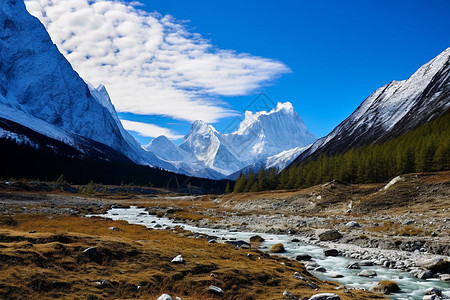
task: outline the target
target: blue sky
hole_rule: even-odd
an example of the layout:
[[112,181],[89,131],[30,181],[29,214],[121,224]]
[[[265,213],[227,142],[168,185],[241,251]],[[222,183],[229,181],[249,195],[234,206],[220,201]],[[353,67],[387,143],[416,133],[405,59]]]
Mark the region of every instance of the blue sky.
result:
[[[155,23],[149,18],[152,28],[163,25],[166,39],[173,36],[170,51],[154,59],[166,58],[158,69],[165,72],[167,68],[177,70],[156,77],[161,81],[161,90],[151,89],[121,103],[121,99],[128,95],[127,85],[120,86],[120,79],[107,81],[114,76],[100,78],[104,71],[92,72],[93,61],[85,58],[91,55],[73,55],[76,47],[70,45],[62,34],[51,27],[73,27],[73,23],[66,24],[68,18],[51,17],[47,7],[38,7],[36,0],[26,0],[30,11],[39,17],[39,10],[46,10],[47,16],[40,18],[46,26],[55,42],[81,75],[96,84],[104,82],[122,119],[136,122],[136,126],[142,123],[151,123],[167,131],[179,143],[180,137],[189,131],[191,120],[198,117],[210,122],[220,131],[227,127],[260,92],[265,92],[275,102],[290,101],[312,133],[319,137],[324,136],[356,109],[359,104],[377,88],[393,80],[402,80],[407,78],[419,67],[450,46],[450,1],[296,1],[236,0],[218,1],[196,0],[141,0],[138,6],[134,0],[134,12],[145,11],[155,16]],[[188,45],[195,53],[203,51],[198,60],[206,71],[200,74],[188,72],[196,68],[195,60],[192,65],[179,61],[176,55],[168,60],[166,55],[182,48],[187,39],[194,42]],[[155,96],[165,93],[164,85],[169,77],[178,90],[167,90],[167,98]],[[226,74],[214,75],[210,68],[238,74],[238,82]],[[143,145],[153,138],[133,133]],[[155,98],[155,102],[141,100],[136,106],[129,103],[138,98]],[[98,23],[89,25],[93,28],[106,27]],[[86,12],[86,8],[80,7],[72,11]],[[126,68],[122,68],[119,74],[129,74]],[[154,71],[146,70],[150,79]],[[101,13],[107,17],[106,6]],[[190,101],[192,110],[184,105]],[[136,67],[123,62],[123,66]],[[180,102],[170,102],[179,97]],[[139,81],[138,73],[133,79]],[[130,39],[128,47],[134,44]],[[160,107],[161,102],[168,104]],[[241,64],[240,69],[234,67]]]

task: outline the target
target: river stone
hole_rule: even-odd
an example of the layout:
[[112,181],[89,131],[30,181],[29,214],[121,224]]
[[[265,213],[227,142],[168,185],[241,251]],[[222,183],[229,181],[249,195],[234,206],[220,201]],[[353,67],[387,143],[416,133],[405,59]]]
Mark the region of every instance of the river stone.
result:
[[170,295],[166,294],[162,294],[161,296],[156,299],[159,300],[172,300],[172,297]]
[[309,261],[313,258],[310,255],[306,254],[300,254],[302,255],[297,255],[296,258],[297,261]]
[[327,256],[338,256],[339,254],[338,250],[336,249],[328,249],[324,250],[324,255]]
[[358,222],[354,221],[349,221],[351,222],[346,223],[346,227],[355,228],[361,227],[361,226]]
[[446,281],[450,282],[450,274],[442,274],[439,276],[440,280],[445,281]]
[[179,263],[177,264],[181,263],[184,263],[184,258],[180,255],[178,255],[174,258],[173,258],[171,262],[174,263]]
[[366,269],[367,270],[363,270],[357,274],[358,276],[367,277],[372,277],[377,276],[377,273],[375,271]]
[[270,253],[284,253],[286,251],[282,243],[277,243],[279,244],[274,244],[269,250]]
[[261,243],[265,241],[265,239],[258,235],[256,235],[249,238],[250,242],[254,242]]
[[431,295],[423,295],[425,296],[421,299],[424,300],[441,300],[442,298],[435,294]]
[[117,231],[121,230],[117,227],[113,226],[108,228],[110,229],[109,230],[113,231]]
[[338,231],[334,229],[331,230],[319,231],[318,236],[319,240],[322,241],[329,241],[338,239],[342,238],[342,234]]
[[224,294],[224,291],[219,287],[212,285],[210,285],[208,289],[208,291],[209,293],[221,296]]
[[319,293],[321,294],[316,294],[310,297],[309,300],[340,300],[340,297],[338,295],[331,293]]
[[345,276],[340,274],[334,274],[336,275],[332,275],[331,278],[342,278]]
[[359,263],[361,267],[362,266],[372,266],[375,264],[370,260],[364,260]]
[[321,272],[326,272],[326,269],[324,267],[320,266],[316,268],[315,267],[314,271]]
[[369,291],[377,293],[387,294],[394,293],[400,291],[400,288],[399,288],[397,283],[393,281],[384,280],[379,282],[369,290]]
[[430,287],[432,288],[428,288],[425,292],[425,295],[434,295],[434,294],[438,296],[442,296],[442,290],[439,289],[434,287]]
[[438,258],[433,258],[424,260],[419,262],[418,265],[423,268],[431,270],[434,273],[439,273],[437,272],[444,273],[450,273],[450,261],[447,260],[442,258],[436,257]]
[[433,277],[433,273],[431,271],[427,270],[418,270],[418,272],[414,274],[415,277],[419,279],[426,279],[431,278]]
[[346,268],[351,269],[360,269],[360,266],[358,262],[353,262],[349,263],[346,267]]
[[240,240],[236,241],[226,241],[226,243],[234,246],[236,250],[237,249],[249,249],[251,247],[250,243]]

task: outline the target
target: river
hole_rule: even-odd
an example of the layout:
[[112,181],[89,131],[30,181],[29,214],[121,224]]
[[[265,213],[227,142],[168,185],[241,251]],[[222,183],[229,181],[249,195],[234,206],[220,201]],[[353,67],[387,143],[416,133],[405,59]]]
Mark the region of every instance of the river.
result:
[[[345,267],[351,262],[356,262],[356,260],[341,256],[333,257],[326,257],[323,252],[323,248],[316,245],[306,243],[292,242],[295,236],[289,235],[248,232],[234,232],[223,229],[218,229],[202,228],[177,222],[164,217],[160,218],[156,216],[148,214],[144,209],[133,206],[129,208],[112,208],[105,214],[100,216],[116,220],[123,220],[133,224],[138,224],[143,225],[149,228],[160,229],[171,228],[175,226],[180,226],[185,230],[217,237],[221,240],[243,240],[248,242],[251,236],[258,235],[266,239],[261,245],[261,250],[266,250],[275,243],[282,243],[287,251],[282,254],[276,254],[294,258],[300,254],[307,254],[311,256],[313,260],[326,269],[326,272],[310,272],[322,280],[329,280],[341,283],[349,287],[369,289],[378,282],[382,280],[391,280],[396,281],[401,289],[401,292],[389,295],[390,299],[396,299],[401,300],[405,299],[418,300],[423,298],[426,289],[432,287],[441,289],[443,292],[443,296],[450,299],[450,283],[435,279],[420,280],[416,278],[409,273],[401,270],[391,269],[380,266],[372,266],[366,267],[362,265],[360,270],[349,269]],[[357,275],[362,269],[369,269],[374,271],[378,274],[374,278],[362,277]],[[331,278],[331,276],[339,274],[344,278]]]

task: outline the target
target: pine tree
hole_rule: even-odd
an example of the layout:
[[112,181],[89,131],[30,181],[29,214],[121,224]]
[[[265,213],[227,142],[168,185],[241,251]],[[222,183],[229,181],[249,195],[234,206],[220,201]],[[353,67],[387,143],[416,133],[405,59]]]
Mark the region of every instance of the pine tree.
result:
[[244,192],[245,187],[246,185],[247,179],[245,175],[241,173],[237,180],[236,181],[234,188],[234,193],[240,193]]
[[226,193],[224,194],[228,194],[232,192],[231,191],[230,182],[227,182],[227,184],[224,192]]
[[247,181],[244,190],[244,192],[249,192],[251,188],[256,181],[256,176],[252,169],[247,176]]

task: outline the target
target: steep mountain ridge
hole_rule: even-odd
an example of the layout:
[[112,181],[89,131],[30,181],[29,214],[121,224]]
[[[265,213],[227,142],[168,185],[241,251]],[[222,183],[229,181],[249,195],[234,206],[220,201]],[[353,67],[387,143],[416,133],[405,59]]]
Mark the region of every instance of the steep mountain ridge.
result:
[[345,120],[340,124],[328,135],[318,140],[292,163],[295,165],[308,158],[316,158],[322,153],[329,155],[344,152],[352,148],[372,143],[385,141],[405,133],[446,113],[450,108],[450,47],[421,67],[405,81],[394,81],[378,89],[362,102],[360,106]]
[[134,162],[140,164],[160,167],[168,170],[177,171],[176,167],[165,161],[158,159],[153,153],[143,150],[139,143],[124,129],[120,121],[104,86],[100,86],[96,88],[87,85],[75,71],[53,43],[45,29],[38,19],[28,13],[23,1],[7,1],[0,3],[0,24],[3,24],[3,29],[0,33],[0,117],[29,128],[32,131],[62,142],[81,151],[90,143],[97,148],[105,146],[123,154]]

